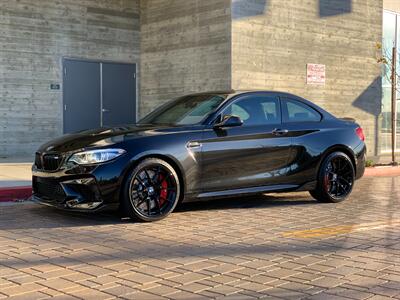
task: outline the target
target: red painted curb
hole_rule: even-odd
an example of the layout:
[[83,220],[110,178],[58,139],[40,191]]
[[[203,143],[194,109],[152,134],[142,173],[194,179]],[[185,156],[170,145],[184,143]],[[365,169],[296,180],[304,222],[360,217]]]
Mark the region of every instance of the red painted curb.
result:
[[368,167],[370,168],[366,168],[365,171],[364,176],[370,177],[377,176],[400,176],[400,167]]
[[25,200],[29,198],[32,194],[32,187],[30,186],[21,186],[19,187],[10,187],[0,188],[0,202],[7,202],[21,200]]

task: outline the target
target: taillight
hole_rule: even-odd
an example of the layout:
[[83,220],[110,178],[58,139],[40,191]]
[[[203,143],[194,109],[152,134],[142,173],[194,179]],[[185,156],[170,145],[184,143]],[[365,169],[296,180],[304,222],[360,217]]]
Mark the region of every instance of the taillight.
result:
[[363,132],[363,129],[361,127],[357,127],[359,128],[356,128],[356,133],[358,137],[359,137],[361,141],[365,141],[365,136]]

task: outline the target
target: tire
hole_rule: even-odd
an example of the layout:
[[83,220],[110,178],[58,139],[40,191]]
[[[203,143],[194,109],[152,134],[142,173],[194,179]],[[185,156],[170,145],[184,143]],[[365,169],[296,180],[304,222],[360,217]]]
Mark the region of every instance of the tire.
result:
[[157,221],[165,218],[174,210],[179,201],[180,197],[181,184],[178,176],[175,170],[170,164],[163,160],[155,158],[148,158],[139,163],[130,173],[127,177],[123,186],[121,204],[123,212],[131,218],[137,220],[148,222]]
[[354,166],[350,158],[345,153],[337,151],[330,154],[326,157],[322,163],[318,173],[317,186],[315,190],[310,191],[311,196],[320,202],[329,203],[338,203],[343,201],[351,194],[355,180],[355,171]]

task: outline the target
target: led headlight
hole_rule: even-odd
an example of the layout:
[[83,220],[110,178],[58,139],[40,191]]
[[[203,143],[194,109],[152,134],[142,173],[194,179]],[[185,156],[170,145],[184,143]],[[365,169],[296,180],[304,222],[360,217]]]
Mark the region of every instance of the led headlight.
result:
[[99,149],[97,150],[92,150],[76,153],[71,156],[68,160],[68,162],[72,162],[74,163],[83,165],[101,163],[106,162],[114,159],[125,153],[126,151],[122,149]]

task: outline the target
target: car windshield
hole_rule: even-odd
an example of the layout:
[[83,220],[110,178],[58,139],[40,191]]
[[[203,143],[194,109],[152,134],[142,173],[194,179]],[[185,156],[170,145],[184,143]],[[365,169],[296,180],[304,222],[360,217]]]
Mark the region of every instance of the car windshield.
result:
[[192,125],[200,123],[202,121],[211,113],[227,98],[227,94],[200,94],[196,95],[190,95],[179,98],[164,105],[152,112],[141,120],[138,122],[141,124],[163,124],[186,125]]

